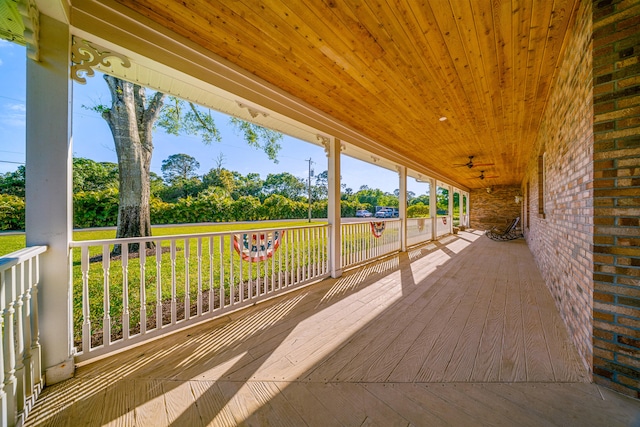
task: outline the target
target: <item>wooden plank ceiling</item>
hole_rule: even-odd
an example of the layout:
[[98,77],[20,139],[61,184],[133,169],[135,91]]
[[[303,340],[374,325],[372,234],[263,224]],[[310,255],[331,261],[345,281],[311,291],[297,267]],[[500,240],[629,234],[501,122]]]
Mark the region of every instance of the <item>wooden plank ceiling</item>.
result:
[[[371,138],[470,188],[478,188],[493,185],[517,185],[521,182],[560,59],[567,30],[579,0],[442,0],[428,1],[406,0],[227,1],[193,0],[116,0],[126,6],[346,123]],[[473,154],[475,164],[493,164],[470,168],[463,166]],[[493,178],[479,179],[481,171]]]

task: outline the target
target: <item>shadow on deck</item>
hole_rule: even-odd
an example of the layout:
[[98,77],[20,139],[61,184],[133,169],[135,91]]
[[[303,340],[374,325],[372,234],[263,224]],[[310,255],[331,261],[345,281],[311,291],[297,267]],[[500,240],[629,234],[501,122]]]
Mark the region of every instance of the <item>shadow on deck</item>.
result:
[[347,272],[340,278],[325,281],[76,369],[76,378],[45,389],[25,425],[86,426],[115,425],[133,426],[314,425],[322,426],[397,425],[639,425],[640,403],[588,382],[588,377],[524,241],[494,242],[474,232],[464,232]]

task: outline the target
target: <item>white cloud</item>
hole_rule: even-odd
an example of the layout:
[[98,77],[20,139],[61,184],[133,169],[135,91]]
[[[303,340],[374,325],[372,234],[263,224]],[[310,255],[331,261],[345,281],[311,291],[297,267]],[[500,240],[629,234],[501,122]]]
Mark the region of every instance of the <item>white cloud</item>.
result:
[[0,123],[7,126],[24,127],[25,125],[26,105],[23,103],[8,103],[1,107],[5,112],[0,118]]
[[23,103],[17,103],[15,104],[9,104],[7,105],[7,109],[16,113],[25,113],[26,111],[26,105]]
[[3,64],[3,62],[1,58],[0,59],[0,66],[4,65]]

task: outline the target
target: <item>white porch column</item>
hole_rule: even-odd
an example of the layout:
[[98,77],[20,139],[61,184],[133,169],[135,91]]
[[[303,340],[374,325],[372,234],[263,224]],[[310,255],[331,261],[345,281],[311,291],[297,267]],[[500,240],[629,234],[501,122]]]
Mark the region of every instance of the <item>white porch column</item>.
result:
[[448,223],[449,234],[451,234],[453,230],[452,231],[453,225],[453,211],[454,203],[453,198],[455,189],[451,186],[447,186],[448,194],[448,214],[449,218]]
[[340,199],[341,195],[340,184],[340,160],[341,144],[339,139],[331,137],[326,145],[328,161],[328,221],[330,226],[329,247],[329,269],[331,277],[335,278],[340,277],[342,273],[341,266],[341,212]]
[[469,211],[470,205],[470,195],[468,192],[466,195],[466,210],[465,227],[470,227],[470,219],[469,221],[470,215],[470,209]]
[[406,251],[407,247],[407,168],[403,166],[398,166],[397,169],[399,173],[399,216],[401,220],[400,233],[401,251]]
[[72,237],[72,205],[71,82],[69,75],[70,53],[70,37],[69,26],[44,15],[40,15],[40,61],[27,60],[26,159],[26,245],[47,245],[49,250],[41,256],[41,278],[38,295],[40,343],[47,384],[50,385],[73,376],[74,371],[72,329],[72,292],[70,270],[71,261],[69,243]]
[[435,179],[431,178],[429,181],[430,189],[429,206],[429,210],[431,219],[432,233],[432,240],[437,240],[437,184]]

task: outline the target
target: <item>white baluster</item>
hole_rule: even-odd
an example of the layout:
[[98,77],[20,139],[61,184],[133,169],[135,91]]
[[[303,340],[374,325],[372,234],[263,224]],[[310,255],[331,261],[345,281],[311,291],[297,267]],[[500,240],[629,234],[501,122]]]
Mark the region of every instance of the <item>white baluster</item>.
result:
[[14,325],[14,301],[15,291],[14,287],[15,279],[15,268],[12,267],[4,272],[2,283],[0,284],[2,288],[4,304],[3,317],[4,318],[3,331],[4,373],[4,391],[6,394],[6,410],[8,425],[15,425],[17,414],[16,395],[17,397],[17,382],[15,374],[15,348]]
[[156,243],[156,329],[158,330],[163,327],[163,317],[162,294],[162,272],[161,268],[162,252],[162,241],[158,240]]
[[214,306],[215,301],[214,296],[215,296],[214,287],[214,275],[213,262],[214,258],[213,241],[213,237],[208,237],[209,259],[209,313],[212,313],[215,307]]
[[225,303],[226,295],[224,280],[224,236],[220,234],[219,239],[219,278],[220,300],[220,307],[223,308],[225,307]]
[[83,315],[82,338],[82,347],[83,353],[88,354],[91,349],[91,327],[89,287],[89,246],[82,246],[81,251],[82,292]]
[[190,272],[189,268],[190,254],[190,239],[184,239],[184,255],[185,263],[184,267],[185,271],[185,285],[184,308],[184,321],[188,320],[190,317]]
[[102,264],[103,270],[103,287],[104,291],[103,296],[104,299],[103,304],[103,344],[105,348],[110,346],[111,339],[111,329],[110,306],[110,296],[109,289],[110,283],[109,279],[110,271],[109,273],[110,265],[110,255],[109,244],[103,244]]
[[146,333],[147,320],[146,299],[146,248],[140,250],[139,254],[140,268],[140,334],[143,335]]
[[[234,252],[233,239],[232,235],[228,235],[230,245],[229,246],[230,253],[229,256],[229,280],[230,304],[233,305],[235,304],[235,289],[234,266],[234,258],[233,256]],[[222,258],[225,254],[220,254]],[[223,240],[226,236],[222,236]]]
[[171,325],[175,324],[177,320],[177,306],[176,289],[177,285],[176,280],[176,242],[173,238],[170,241],[171,274]]
[[[129,245],[127,243],[121,245],[122,249],[121,256],[122,278],[123,282],[123,307],[122,318],[123,340],[128,340],[129,336],[129,301],[128,278]],[[139,251],[144,252],[145,250],[145,243],[139,243]]]
[[24,411],[25,396],[24,349],[24,339],[23,308],[24,280],[24,261],[15,266],[16,272],[13,287],[15,291],[14,297],[15,317],[15,344],[16,348],[15,361],[15,371],[17,389],[16,390],[16,409],[18,414],[22,414]]
[[198,317],[202,316],[202,238],[197,238],[197,273],[198,280],[197,297],[197,315]]
[[40,391],[43,385],[41,362],[41,349],[39,339],[39,321],[38,298],[40,263],[39,265],[40,258],[36,255],[34,262],[33,280],[34,280],[31,292],[31,352],[33,363],[33,380],[37,387],[38,392]]

